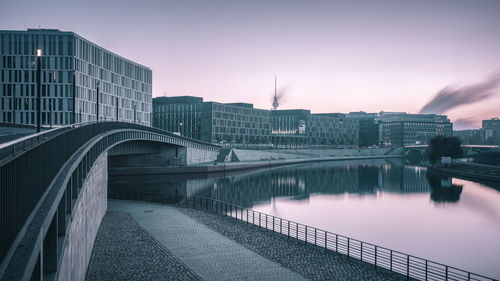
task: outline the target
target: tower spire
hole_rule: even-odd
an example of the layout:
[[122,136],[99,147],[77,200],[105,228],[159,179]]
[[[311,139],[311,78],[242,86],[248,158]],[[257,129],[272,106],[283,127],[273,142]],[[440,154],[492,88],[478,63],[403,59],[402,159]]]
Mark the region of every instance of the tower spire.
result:
[[273,103],[272,105],[274,110],[278,110],[277,109],[279,105],[277,95],[277,77],[275,74],[275,94],[274,98]]

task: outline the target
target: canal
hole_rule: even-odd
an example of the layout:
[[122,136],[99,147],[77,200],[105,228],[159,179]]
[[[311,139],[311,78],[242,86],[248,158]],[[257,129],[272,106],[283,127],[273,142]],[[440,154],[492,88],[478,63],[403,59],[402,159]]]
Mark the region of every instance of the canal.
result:
[[221,175],[146,176],[134,177],[109,177],[109,198],[171,203],[177,202],[186,196],[204,196],[235,204],[304,224],[347,236],[487,276],[500,279],[500,187],[454,178],[443,177],[429,172],[423,167],[404,165],[402,160],[365,160],[294,165],[271,169]]

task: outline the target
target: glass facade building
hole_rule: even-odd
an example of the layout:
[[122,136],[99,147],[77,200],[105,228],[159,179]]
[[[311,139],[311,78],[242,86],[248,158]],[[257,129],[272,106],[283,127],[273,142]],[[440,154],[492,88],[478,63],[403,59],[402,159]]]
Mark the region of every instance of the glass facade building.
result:
[[493,145],[494,144],[500,144],[500,119],[498,118],[491,118],[493,119],[486,120],[482,120],[482,126],[484,143],[487,144]]
[[212,143],[232,143],[255,144],[264,144],[270,142],[270,111],[259,109],[254,109],[252,104],[242,103],[231,103],[203,102],[203,98],[188,96],[180,96],[178,97],[158,97],[153,100],[153,126],[162,129],[173,132],[180,133],[180,135],[189,137]]
[[[99,120],[116,120],[141,123],[150,126],[152,122],[152,73],[151,69],[119,56],[72,32],[65,32],[53,29],[29,29],[25,31],[0,31],[0,110],[0,122],[33,125],[37,124],[37,112],[36,103],[38,91],[37,82],[37,49],[42,49],[41,68],[41,126],[55,125],[60,126],[74,123],[95,121],[99,111]],[[97,96],[99,86],[99,101]]]
[[453,125],[445,115],[425,114],[390,113],[380,112],[378,119],[381,121],[383,133],[382,139],[383,143],[396,146],[410,145],[429,144],[430,139],[438,135],[445,136],[453,136]]

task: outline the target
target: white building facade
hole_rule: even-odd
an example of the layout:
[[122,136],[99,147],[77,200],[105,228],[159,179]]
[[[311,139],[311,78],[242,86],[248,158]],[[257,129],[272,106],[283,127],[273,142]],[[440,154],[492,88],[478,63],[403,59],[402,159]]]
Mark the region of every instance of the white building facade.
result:
[[[115,120],[140,123],[151,127],[152,119],[152,70],[115,54],[74,33],[50,29],[29,29],[25,31],[0,31],[0,123],[9,123],[31,125],[37,125],[37,49],[42,49],[41,80],[41,126],[61,126],[74,123],[96,121],[98,111],[100,120]],[[96,98],[99,87],[99,100]]]

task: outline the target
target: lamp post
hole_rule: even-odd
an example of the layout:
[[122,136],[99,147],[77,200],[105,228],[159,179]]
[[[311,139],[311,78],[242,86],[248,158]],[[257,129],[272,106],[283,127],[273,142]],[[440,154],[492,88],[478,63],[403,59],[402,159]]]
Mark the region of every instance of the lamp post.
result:
[[133,106],[134,112],[134,123],[136,123],[136,105],[134,102]]
[[37,132],[40,132],[41,128],[41,65],[42,51],[41,49],[37,49]]
[[182,137],[182,127],[183,125],[182,120],[179,124],[179,133]]
[[119,117],[118,118],[119,114],[119,99],[120,98],[116,97],[116,121],[118,121]]
[[99,119],[99,81],[97,81],[97,91],[96,96],[97,94],[96,100],[97,98],[96,109],[96,119],[98,123]]

